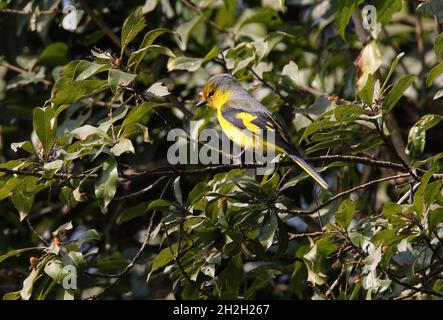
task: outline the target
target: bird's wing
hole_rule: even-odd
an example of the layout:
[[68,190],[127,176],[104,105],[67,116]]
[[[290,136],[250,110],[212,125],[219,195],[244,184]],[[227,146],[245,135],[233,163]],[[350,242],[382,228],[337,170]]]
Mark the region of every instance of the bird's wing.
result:
[[231,102],[224,107],[221,112],[222,116],[233,125],[239,129],[244,130],[246,129],[256,135],[262,135],[265,137],[267,133],[273,132],[275,139],[275,144],[285,150],[289,151],[293,151],[294,148],[290,139],[285,131],[270,112],[256,111],[248,110],[237,106],[233,107]]
[[259,111],[236,107],[239,105],[234,103],[235,107],[230,104],[226,105],[221,111],[221,114],[224,119],[236,127],[241,130],[246,130],[254,134],[265,138],[267,132],[272,131],[275,139],[274,141],[275,145],[283,149],[288,154],[291,159],[310,175],[315,180],[319,183],[322,188],[328,189],[328,185],[322,177],[299,156],[286,132],[269,111],[265,112],[261,110]]

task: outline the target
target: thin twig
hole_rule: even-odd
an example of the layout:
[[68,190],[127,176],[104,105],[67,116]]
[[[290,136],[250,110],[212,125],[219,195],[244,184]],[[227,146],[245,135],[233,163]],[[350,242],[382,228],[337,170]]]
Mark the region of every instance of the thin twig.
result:
[[[131,269],[135,266],[135,264],[141,256],[149,242],[151,238],[153,227],[154,221],[158,210],[154,210],[151,215],[148,226],[147,231],[146,237],[135,256],[131,260],[129,264],[119,273],[114,275],[106,275],[100,274],[95,276],[107,278],[116,278],[117,280],[106,287],[99,295],[95,296],[91,296],[90,299],[99,299],[104,296],[104,295],[109,289],[117,284],[124,276],[128,274]],[[163,197],[169,185],[171,180],[169,180],[165,185],[159,199],[163,198]],[[88,275],[94,275],[93,273]]]
[[[132,178],[140,176],[147,176],[180,175],[196,175],[211,174],[229,171],[233,169],[252,169],[266,166],[266,164],[254,163],[243,163],[239,164],[224,164],[211,166],[207,166],[203,168],[189,169],[185,169],[181,166],[172,166],[160,168],[142,172],[136,172],[126,176],[128,178]],[[405,172],[406,170],[402,165],[398,163],[356,156],[334,155],[327,155],[329,156],[309,157],[305,158],[305,162],[312,163],[330,162],[340,161],[352,163],[359,163],[375,167],[386,168]],[[293,162],[285,162],[280,164],[280,167],[294,166]]]
[[346,268],[343,266],[341,271],[339,275],[326,292],[326,294],[325,292],[326,297],[330,296],[330,295],[335,288],[339,283],[341,279],[346,273]]
[[180,0],[180,2],[184,4],[187,7],[199,15],[211,26],[219,32],[227,34],[234,39],[235,39],[235,34],[228,30],[220,26],[213,21],[209,19],[199,7],[191,3],[187,0]]
[[[5,61],[2,61],[0,65],[12,71],[19,73],[28,73],[30,72],[17,66],[11,64]],[[42,78],[36,78],[37,81],[47,86],[52,85],[52,82],[46,79]]]
[[8,8],[5,8],[0,10],[0,13],[4,13],[22,15],[34,15],[32,14],[41,15],[51,15],[56,14],[61,12],[63,11],[59,9],[43,10],[39,11],[33,10],[24,10]]
[[114,200],[118,201],[130,199],[141,195],[150,191],[159,184],[165,179],[167,178],[165,175],[150,185],[141,190],[128,194],[117,197],[114,198]]
[[394,282],[404,287],[416,291],[414,292],[419,292],[443,298],[443,294],[435,291],[424,288],[419,288],[415,286],[408,284],[400,280],[394,276],[392,274],[388,273],[388,277]]
[[287,212],[289,213],[295,214],[306,215],[311,214],[331,203],[336,200],[342,197],[358,190],[363,189],[374,184],[375,184],[386,181],[408,177],[411,175],[408,173],[403,173],[405,174],[400,174],[392,176],[382,178],[374,180],[371,181],[345,191],[337,194],[334,196],[323,202],[315,208],[310,210],[293,210]]
[[32,225],[29,219],[30,218],[26,218],[26,222],[31,231],[48,247],[51,245],[43,238],[43,236],[38,233]]
[[415,184],[397,201],[397,204],[404,204],[413,194],[418,188],[421,184],[421,182],[419,182]]
[[[96,15],[90,7],[86,4],[85,0],[79,0],[80,5],[85,12],[92,20],[111,40],[118,48],[121,48],[121,44],[120,39],[112,30],[100,17]],[[132,53],[126,48],[125,47],[124,53],[129,57]]]
[[[32,176],[41,178],[45,178],[44,173],[39,171],[29,171],[20,169],[16,169],[0,168],[0,172],[5,173],[11,175],[28,176]],[[61,179],[71,179],[92,178],[96,178],[99,176],[95,174],[73,174],[57,173],[53,174],[53,178]],[[51,180],[52,178],[48,178],[47,180]]]

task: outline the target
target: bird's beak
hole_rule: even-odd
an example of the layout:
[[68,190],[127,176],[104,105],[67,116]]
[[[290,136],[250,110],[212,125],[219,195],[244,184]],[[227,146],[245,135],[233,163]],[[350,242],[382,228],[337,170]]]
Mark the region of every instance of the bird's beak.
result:
[[198,108],[199,107],[203,106],[208,102],[207,99],[203,99],[205,100],[201,100],[194,105],[194,109]]

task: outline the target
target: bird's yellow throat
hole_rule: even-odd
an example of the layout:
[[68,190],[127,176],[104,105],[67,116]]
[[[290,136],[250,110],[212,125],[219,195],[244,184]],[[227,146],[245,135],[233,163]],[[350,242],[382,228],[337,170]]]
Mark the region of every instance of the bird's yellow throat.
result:
[[223,91],[219,89],[217,89],[212,97],[208,102],[208,106],[212,108],[219,109],[220,109],[224,106],[226,102],[228,102],[231,96],[231,92],[229,90]]

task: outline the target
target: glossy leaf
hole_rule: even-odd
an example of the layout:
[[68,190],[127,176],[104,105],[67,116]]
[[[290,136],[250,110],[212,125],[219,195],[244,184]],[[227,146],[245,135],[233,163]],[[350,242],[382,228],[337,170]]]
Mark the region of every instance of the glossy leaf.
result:
[[117,164],[114,158],[110,158],[103,163],[102,170],[98,179],[95,184],[95,194],[99,200],[103,212],[106,212],[106,208],[113,199],[117,189],[117,183],[118,175]]

